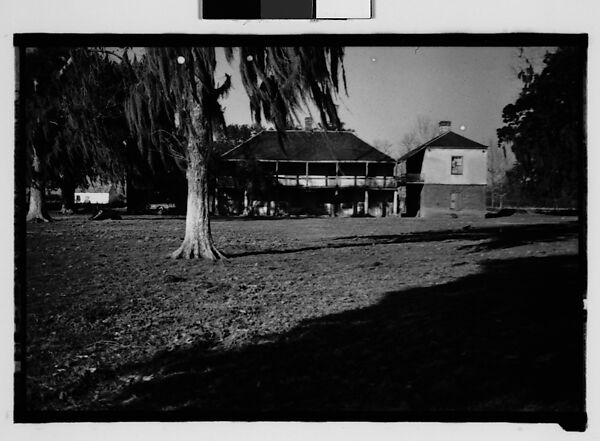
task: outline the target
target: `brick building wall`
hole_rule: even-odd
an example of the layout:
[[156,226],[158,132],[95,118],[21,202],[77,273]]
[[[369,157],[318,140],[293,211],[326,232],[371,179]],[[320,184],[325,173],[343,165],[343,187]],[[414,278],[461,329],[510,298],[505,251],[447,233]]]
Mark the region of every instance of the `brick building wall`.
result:
[[421,217],[428,217],[437,215],[454,213],[458,215],[484,215],[486,207],[485,202],[485,185],[455,185],[433,184],[424,184],[421,194],[421,206],[420,213]]

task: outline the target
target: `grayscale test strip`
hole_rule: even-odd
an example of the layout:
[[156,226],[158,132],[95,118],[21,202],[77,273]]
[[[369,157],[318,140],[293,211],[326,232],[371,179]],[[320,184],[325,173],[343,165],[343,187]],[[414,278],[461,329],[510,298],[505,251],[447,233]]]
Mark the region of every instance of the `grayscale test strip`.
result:
[[258,19],[368,19],[372,17],[371,0],[202,0],[202,19],[241,19],[245,20]]

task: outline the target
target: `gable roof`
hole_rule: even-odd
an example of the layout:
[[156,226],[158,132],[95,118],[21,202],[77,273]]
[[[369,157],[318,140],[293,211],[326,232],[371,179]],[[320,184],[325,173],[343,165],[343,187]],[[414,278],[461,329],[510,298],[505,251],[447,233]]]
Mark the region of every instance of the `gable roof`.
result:
[[437,136],[412,150],[401,157],[398,161],[403,161],[429,147],[438,148],[474,149],[487,149],[487,146],[476,142],[463,136],[450,131]]
[[301,161],[362,161],[395,162],[394,159],[358,138],[354,133],[345,131],[314,131],[290,130],[285,132],[285,137],[281,145],[277,131],[263,131],[222,155],[222,159],[229,160],[248,160],[253,159],[262,160]]

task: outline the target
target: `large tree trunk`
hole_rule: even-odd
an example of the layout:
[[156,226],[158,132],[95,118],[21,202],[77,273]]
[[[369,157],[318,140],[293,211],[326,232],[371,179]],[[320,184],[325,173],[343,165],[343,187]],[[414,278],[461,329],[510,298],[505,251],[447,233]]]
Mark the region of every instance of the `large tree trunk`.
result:
[[206,158],[202,155],[197,141],[190,141],[187,148],[188,158],[187,170],[186,174],[188,186],[187,208],[185,237],[182,244],[170,257],[175,258],[203,258],[213,260],[217,260],[225,257],[214,247],[210,228],[208,186],[208,171]]
[[33,162],[31,182],[29,194],[30,195],[29,202],[29,210],[26,219],[27,221],[44,222],[48,222],[52,221],[45,211],[44,202],[44,186],[41,161],[34,147],[33,150]]

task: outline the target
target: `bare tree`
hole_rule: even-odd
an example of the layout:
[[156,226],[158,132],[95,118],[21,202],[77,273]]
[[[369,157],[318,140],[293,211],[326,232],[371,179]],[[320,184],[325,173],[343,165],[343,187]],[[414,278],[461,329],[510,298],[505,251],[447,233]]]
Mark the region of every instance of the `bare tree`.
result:
[[397,158],[398,154],[398,149],[394,147],[394,146],[391,142],[387,140],[378,139],[373,141],[373,146],[380,151],[384,153],[393,158]]
[[404,150],[403,154],[410,151],[434,137],[437,133],[437,127],[430,118],[419,114],[416,119],[415,124],[412,130],[404,135],[400,141],[400,145]]

